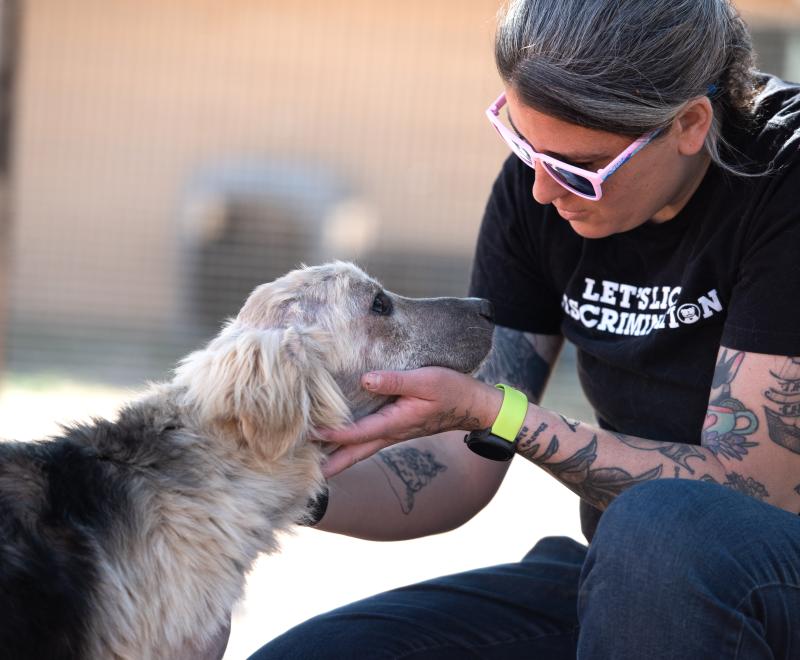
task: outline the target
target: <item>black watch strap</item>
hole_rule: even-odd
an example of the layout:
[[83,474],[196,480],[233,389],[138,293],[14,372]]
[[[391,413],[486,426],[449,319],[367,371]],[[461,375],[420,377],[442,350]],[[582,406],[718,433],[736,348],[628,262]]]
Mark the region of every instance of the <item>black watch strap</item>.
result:
[[465,436],[464,441],[470,450],[483,457],[491,460],[500,461],[508,461],[512,459],[515,453],[516,447],[516,440],[512,441],[507,440],[491,433],[491,429],[482,429],[484,430],[474,431]]

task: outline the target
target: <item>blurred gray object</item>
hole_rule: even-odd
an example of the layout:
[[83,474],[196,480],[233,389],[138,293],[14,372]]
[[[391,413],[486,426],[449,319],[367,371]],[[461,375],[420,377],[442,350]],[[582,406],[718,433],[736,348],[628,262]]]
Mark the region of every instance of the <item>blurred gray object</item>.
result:
[[188,336],[212,334],[226,318],[235,315],[241,303],[257,284],[272,280],[304,263],[316,264],[333,259],[354,260],[373,244],[378,224],[374,212],[345,185],[328,172],[291,163],[264,161],[249,161],[215,165],[199,172],[189,183],[180,211],[178,248],[179,282],[177,328]]
[[5,367],[5,339],[4,332],[8,302],[8,252],[11,208],[10,203],[10,190],[12,126],[16,75],[18,36],[18,24],[20,11],[19,0],[0,0],[0,371]]

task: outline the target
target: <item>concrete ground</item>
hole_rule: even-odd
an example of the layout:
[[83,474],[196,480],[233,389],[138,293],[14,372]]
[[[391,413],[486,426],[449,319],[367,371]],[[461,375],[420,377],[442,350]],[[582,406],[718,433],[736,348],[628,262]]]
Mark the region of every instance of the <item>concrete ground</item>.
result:
[[[417,540],[391,543],[366,542],[304,528],[283,539],[281,554],[260,558],[248,578],[245,597],[234,610],[232,632],[225,660],[243,660],[260,645],[310,616],[380,591],[436,576],[492,564],[519,560],[540,537],[563,534],[582,541],[577,514],[578,499],[539,468],[516,458],[499,492],[487,508],[461,528],[445,534]],[[101,416],[112,417],[119,404],[132,396],[135,391],[71,382],[58,378],[13,378],[0,385],[0,439],[36,439],[58,432],[58,424]],[[568,355],[562,359],[550,385],[544,404],[569,416],[591,421],[587,406],[577,394],[572,358]]]

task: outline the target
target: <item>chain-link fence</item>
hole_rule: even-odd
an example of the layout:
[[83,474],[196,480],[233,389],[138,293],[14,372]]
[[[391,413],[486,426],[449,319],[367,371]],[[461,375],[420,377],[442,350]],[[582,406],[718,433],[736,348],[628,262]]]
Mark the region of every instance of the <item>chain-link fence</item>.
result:
[[[0,111],[0,236],[4,239],[0,299],[5,369],[12,374],[56,373],[93,381],[132,384],[164,375],[179,356],[212,335],[254,286],[301,264],[337,258],[356,260],[391,289],[410,295],[463,294],[466,290],[473,244],[489,187],[505,152],[485,121],[482,112],[500,86],[492,61],[492,29],[497,0],[309,1],[290,3],[246,0],[166,2],[159,0],[4,0],[4,62],[0,76],[4,101]],[[787,75],[800,69],[800,41],[789,20],[757,23],[754,38],[765,69]],[[13,144],[13,161],[6,158],[6,144]]]

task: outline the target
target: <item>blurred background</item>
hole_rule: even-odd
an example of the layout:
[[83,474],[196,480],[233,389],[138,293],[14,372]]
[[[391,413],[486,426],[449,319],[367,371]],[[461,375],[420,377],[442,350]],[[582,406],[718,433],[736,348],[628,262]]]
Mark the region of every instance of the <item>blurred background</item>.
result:
[[[109,415],[147,381],[166,377],[177,359],[210,338],[254,286],[298,266],[336,258],[356,261],[393,291],[412,296],[465,295],[475,238],[489,189],[506,151],[482,115],[502,87],[493,66],[492,39],[497,0],[224,0],[0,0],[0,438],[31,439],[58,432],[58,423]],[[533,467],[515,464],[495,501],[464,528],[439,537],[394,544],[367,543],[306,530],[286,540],[283,554],[260,561],[250,577],[246,597],[236,612],[227,658],[242,658],[283,629],[313,614],[375,591],[446,572],[517,559],[542,535],[565,534],[580,539],[576,498]],[[761,69],[800,81],[800,2],[796,0],[740,0],[736,2],[752,29]],[[574,379],[572,352],[563,353],[544,404],[570,416],[592,420]]]

